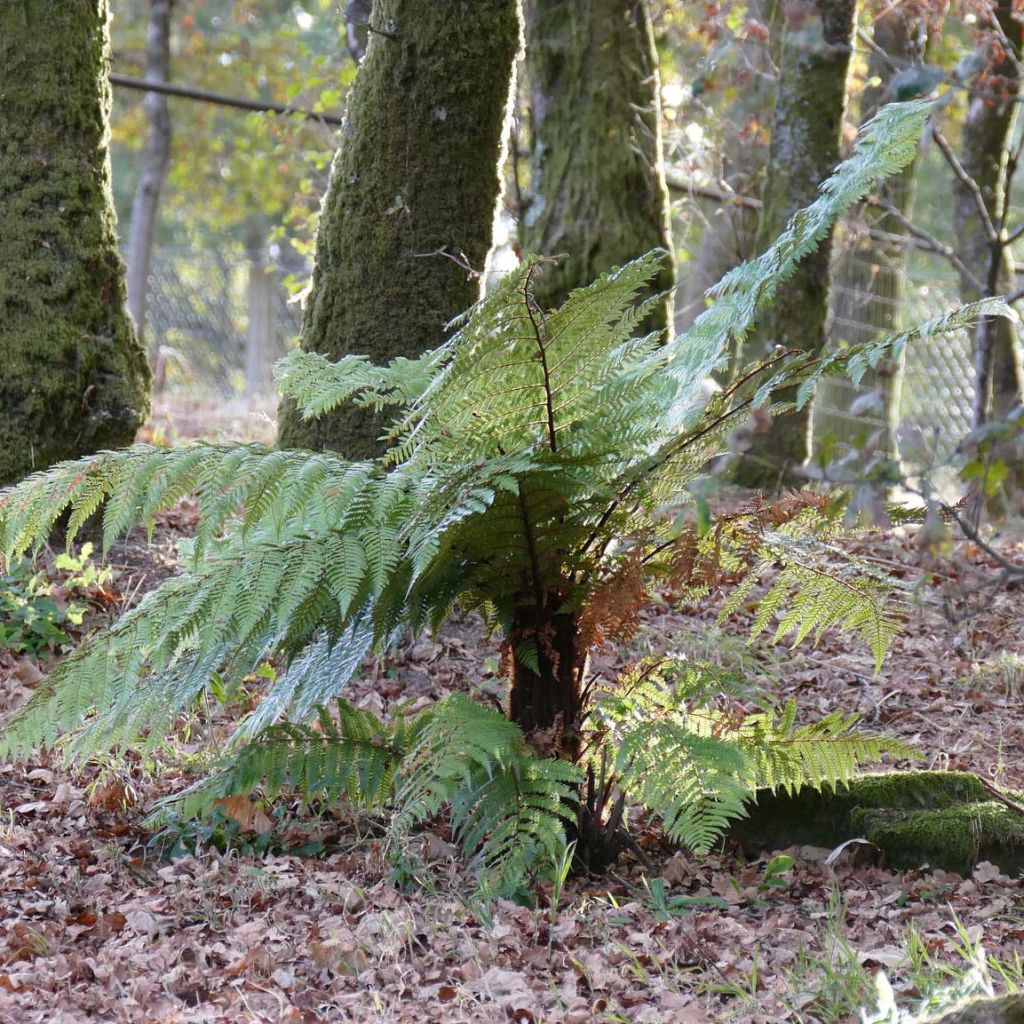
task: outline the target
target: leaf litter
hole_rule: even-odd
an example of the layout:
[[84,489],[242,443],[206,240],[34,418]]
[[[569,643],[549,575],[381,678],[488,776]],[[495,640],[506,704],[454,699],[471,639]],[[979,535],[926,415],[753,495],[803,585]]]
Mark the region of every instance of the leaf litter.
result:
[[[52,758],[0,767],[0,1021],[58,1024],[92,1021],[158,1024],[363,1021],[468,1024],[472,1022],[744,1022],[855,1021],[875,970],[886,970],[898,995],[912,1002],[942,963],[964,969],[965,940],[983,945],[990,958],[1012,961],[1024,942],[1021,884],[983,862],[969,878],[935,870],[892,872],[848,849],[789,848],[780,874],[774,852],[750,859],[732,844],[700,860],[662,846],[654,829],[639,821],[636,834],[657,868],[652,873],[628,858],[607,875],[568,880],[556,908],[528,909],[503,900],[490,909],[467,901],[472,888],[440,826],[421,838],[432,871],[425,886],[408,892],[396,886],[381,840],[361,821],[325,813],[318,822],[286,821],[299,840],[316,840],[324,854],[302,857],[286,845],[263,852],[207,846],[168,862],[151,847],[141,823],[156,799],[181,782],[173,771],[155,779],[129,758],[126,766],[93,766],[73,775]],[[862,712],[867,724],[916,743],[935,766],[970,770],[1008,786],[1024,787],[1023,642],[1019,591],[999,591],[968,616],[957,603],[971,573],[985,577],[984,555],[967,550],[934,579],[877,677],[870,652],[839,636],[791,652],[745,643],[748,610],[717,626],[718,597],[682,610],[656,600],[644,610],[635,652],[672,650],[734,668],[783,699],[794,696],[806,718],[837,709]],[[423,705],[473,681],[495,700],[503,696],[494,647],[471,619],[385,659],[371,659],[349,696],[380,714],[402,700]],[[191,518],[186,505],[158,526],[156,549],[130,543],[112,557],[117,569],[110,586],[127,605],[174,570],[170,549]],[[16,707],[40,680],[46,662],[0,651],[0,707]],[[862,551],[911,574],[920,560],[911,532],[897,530],[873,536]],[[271,810],[246,797],[219,808],[243,833],[267,828]]]

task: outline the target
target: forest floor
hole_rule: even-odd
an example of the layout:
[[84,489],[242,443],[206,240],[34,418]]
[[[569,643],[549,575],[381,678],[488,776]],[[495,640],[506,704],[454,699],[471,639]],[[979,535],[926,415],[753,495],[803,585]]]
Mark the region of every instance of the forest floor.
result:
[[[982,862],[968,878],[932,869],[898,872],[849,852],[826,864],[828,850],[803,846],[783,850],[792,862],[746,853],[733,843],[700,860],[661,845],[653,829],[637,823],[653,872],[628,857],[604,876],[569,878],[555,906],[529,909],[504,901],[488,909],[466,899],[474,885],[457,864],[441,823],[417,838],[431,871],[419,889],[396,888],[380,838],[365,820],[325,814],[312,821],[287,805],[267,809],[246,801],[228,810],[229,845],[220,851],[200,834],[192,852],[168,860],[142,822],[156,799],[182,784],[182,764],[206,736],[222,734],[232,709],[191,721],[179,744],[158,756],[173,767],[159,775],[143,764],[95,765],[73,774],[49,758],[0,766],[0,1022],[22,1024],[371,1021],[428,1024],[513,1021],[523,1023],[853,1022],[872,997],[873,974],[884,970],[904,1006],[969,969],[971,953],[983,947],[996,969],[1023,983],[1024,909],[1020,883]],[[869,652],[853,639],[832,636],[795,650],[746,644],[749,609],[717,625],[718,596],[682,610],[657,602],[646,609],[634,652],[671,650],[733,669],[782,699],[796,697],[804,719],[836,710],[861,712],[867,725],[916,743],[924,765],[967,769],[1006,785],[1024,788],[1024,607],[1020,589],[970,593],[996,574],[981,552],[967,547],[951,558],[928,585],[878,676]],[[401,699],[416,706],[470,686],[500,694],[496,646],[472,619],[367,664],[348,696],[380,713]],[[94,597],[93,624],[132,602],[175,569],[174,545],[192,523],[187,503],[161,521],[151,548],[134,538],[112,552],[113,574]],[[48,662],[0,649],[0,709],[19,704],[38,682]],[[860,539],[857,546],[908,579],[919,571],[913,535],[897,530]],[[274,844],[263,851],[251,831],[266,827],[268,810],[276,823]]]

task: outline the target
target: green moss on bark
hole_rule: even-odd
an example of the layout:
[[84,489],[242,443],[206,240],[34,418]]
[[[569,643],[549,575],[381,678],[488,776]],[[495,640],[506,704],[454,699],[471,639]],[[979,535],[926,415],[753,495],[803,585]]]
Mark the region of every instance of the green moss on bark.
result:
[[108,0],[21,0],[0,5],[0,486],[59,460],[130,443],[148,411],[148,368],[125,308],[123,268],[118,255],[108,153]]
[[[511,78],[520,36],[517,0],[466,0],[429,4],[419,0],[377,0],[373,8],[374,31],[349,99],[348,111],[321,216],[313,283],[304,318],[301,346],[334,357],[363,352],[380,364],[400,355],[413,356],[444,341],[446,324],[480,297],[480,279],[464,268],[483,269],[489,252],[500,184],[499,167]],[[350,405],[312,421],[303,421],[292,403],[281,406],[279,440],[281,447],[338,450],[355,459],[376,455],[386,422],[369,411]]]
[[[531,202],[522,219],[521,238],[525,251],[566,257],[537,280],[537,299],[546,309],[560,304],[571,290],[588,284],[597,276],[657,247],[672,252],[668,196],[664,178],[658,66],[648,5],[644,0],[535,0],[529,5],[528,42],[525,69],[531,103],[532,147]],[[669,293],[674,280],[674,259],[667,254],[658,287],[666,292],[666,301],[652,318],[650,329],[663,329],[672,321]]]
[[[1006,202],[1006,152],[1011,143],[1016,119],[1015,103],[1020,87],[1015,59],[1008,57],[991,69],[996,78],[982,78],[971,95],[961,137],[961,165],[980,191],[992,224],[1000,225]],[[954,223],[957,251],[964,265],[973,272],[973,278],[961,273],[961,297],[965,302],[985,296],[1013,292],[1015,283],[1008,245],[990,240],[972,188],[958,179],[954,180]],[[980,383],[982,392],[975,397],[975,419],[978,424],[990,418],[1003,416],[1020,401],[1024,390],[1024,369],[1017,331],[1009,319],[1000,317],[987,319],[975,334],[976,385]],[[1001,0],[995,6],[995,13],[1003,33],[1019,54],[1024,40],[1024,27],[1017,16],[1012,0]],[[992,101],[989,91],[992,80],[1002,80],[1008,93],[1003,101]],[[978,345],[988,348],[988,357],[982,373],[978,373]]]
[[987,860],[1014,874],[1024,868],[1024,815],[995,799],[974,774],[955,772],[894,772],[862,777],[835,791],[803,790],[793,795],[761,793],[748,818],[737,823],[732,833],[743,842],[756,847],[777,847],[803,843],[831,847],[853,837],[863,837],[883,851],[888,867],[913,868],[925,865],[968,874],[975,863]]
[[[846,81],[856,16],[856,0],[818,0],[802,5],[786,27],[781,56],[781,75],[772,128],[769,164],[759,248],[763,249],[780,234],[791,215],[817,198],[819,184],[827,178],[840,158],[840,132],[846,97]],[[764,313],[744,355],[749,361],[769,354],[776,345],[820,352],[825,347],[829,300],[831,233],[814,253],[803,259],[793,276],[781,286],[770,308]],[[744,486],[771,489],[788,480],[789,471],[805,461],[809,453],[810,409],[777,418],[764,433],[759,434],[737,470],[737,482]],[[781,401],[791,400],[795,395],[782,392],[775,396]]]

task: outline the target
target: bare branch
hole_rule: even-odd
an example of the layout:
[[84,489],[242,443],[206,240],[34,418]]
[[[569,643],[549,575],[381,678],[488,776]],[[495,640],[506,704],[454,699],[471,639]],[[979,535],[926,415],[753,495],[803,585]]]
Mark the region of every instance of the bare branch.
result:
[[971,194],[983,224],[988,240],[992,243],[998,243],[1000,239],[983,196],[976,180],[968,174],[940,129],[933,123],[931,129],[933,138],[957,178]]

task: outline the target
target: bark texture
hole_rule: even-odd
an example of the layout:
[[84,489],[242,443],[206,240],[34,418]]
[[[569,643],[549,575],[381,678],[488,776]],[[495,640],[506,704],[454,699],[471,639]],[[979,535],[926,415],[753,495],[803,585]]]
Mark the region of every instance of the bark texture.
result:
[[125,307],[125,291],[111,198],[108,146],[108,0],[21,0],[0,5],[0,485],[57,461],[130,443],[148,410],[148,368]]
[[[528,737],[537,731],[558,727],[562,735],[553,738],[561,753],[575,753],[575,742],[581,705],[581,688],[585,667],[577,652],[578,627],[575,615],[550,611],[558,605],[554,602],[550,607],[527,604],[517,610],[512,631],[513,649],[509,717],[520,726]],[[530,663],[518,652],[526,644],[536,653],[536,660]]]
[[[380,364],[400,355],[412,357],[444,341],[446,324],[480,297],[481,278],[465,268],[483,270],[490,246],[500,184],[499,171],[507,106],[520,33],[517,0],[456,0],[430,4],[419,0],[375,0],[369,42],[349,99],[348,112],[321,215],[312,288],[305,313],[301,345],[334,358],[363,352]],[[303,421],[292,403],[281,406],[279,440],[281,447],[337,450],[354,459],[379,453],[379,438],[389,421],[351,404],[314,421]]]
[[[991,69],[993,75],[1001,76],[1006,88],[1004,97],[993,97],[990,79],[981,78],[971,95],[961,141],[960,165],[979,190],[991,224],[997,230],[1004,224],[1008,170],[1006,155],[1011,143],[1020,85],[1016,62],[1008,56]],[[1004,318],[988,318],[979,325],[974,338],[975,392],[974,420],[977,427],[990,418],[999,418],[1020,402],[1024,387],[1020,341],[1012,323]],[[974,280],[961,273],[961,298],[965,301],[1015,290],[1009,248],[999,238],[992,238],[980,211],[974,189],[958,178],[954,183],[954,222],[958,255],[974,275]],[[1021,55],[1022,24],[1013,14],[1013,0],[1000,0],[994,12],[1009,44]]]
[[[150,267],[161,191],[170,167],[172,132],[167,96],[154,92],[147,92],[143,102],[148,133],[142,156],[141,172],[132,208],[127,253],[127,301],[140,341],[144,341]],[[167,83],[170,78],[170,46],[171,16],[174,0],[151,0],[146,46],[145,73],[146,80]]]
[[665,329],[671,322],[671,288],[675,277],[668,195],[664,177],[658,68],[648,2],[637,0],[532,0],[528,7],[525,73],[531,101],[532,150],[531,181],[532,201],[521,223],[521,241],[526,252],[566,256],[537,279],[536,294],[542,308],[558,306],[572,289],[588,284],[597,276],[657,247],[667,250],[658,288],[666,292],[666,300],[652,317],[649,329]]
[[[785,26],[781,54],[781,74],[774,117],[759,247],[762,251],[780,233],[792,214],[815,200],[819,186],[839,162],[841,126],[846,97],[846,81],[856,17],[856,0],[815,0],[794,7]],[[746,348],[747,361],[768,355],[776,345],[815,351],[824,349],[828,317],[831,246],[831,234],[781,287]],[[755,440],[737,470],[737,482],[744,486],[773,489],[788,481],[792,470],[805,461],[809,453],[810,427],[809,406],[776,419]],[[783,392],[776,397],[784,401],[792,397]]]

